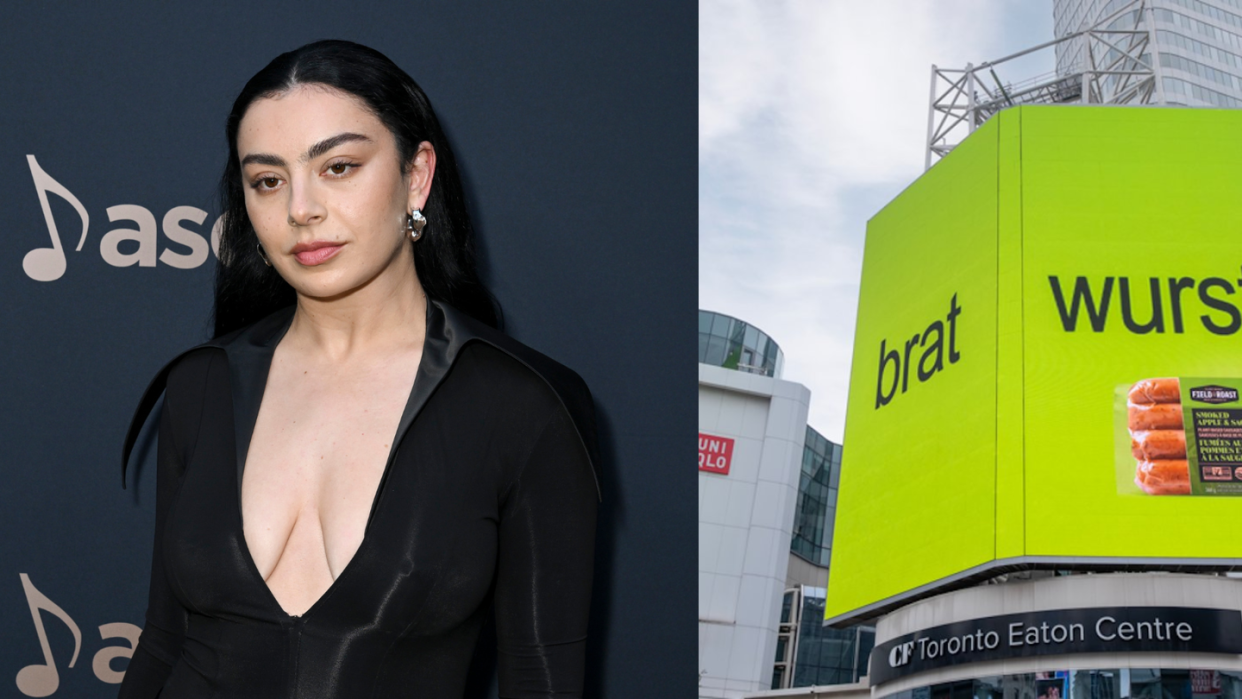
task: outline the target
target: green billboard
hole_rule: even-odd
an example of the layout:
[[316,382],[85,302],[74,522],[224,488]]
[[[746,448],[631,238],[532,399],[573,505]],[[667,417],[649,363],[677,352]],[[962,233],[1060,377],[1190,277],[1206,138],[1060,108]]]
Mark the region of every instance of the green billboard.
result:
[[868,223],[846,423],[845,445],[825,615],[834,624],[874,616],[910,599],[1016,568],[1224,568],[1242,564],[1242,539],[1232,530],[1242,511],[1242,310],[1242,110],[1050,106],[1014,108],[996,115],[885,207]]

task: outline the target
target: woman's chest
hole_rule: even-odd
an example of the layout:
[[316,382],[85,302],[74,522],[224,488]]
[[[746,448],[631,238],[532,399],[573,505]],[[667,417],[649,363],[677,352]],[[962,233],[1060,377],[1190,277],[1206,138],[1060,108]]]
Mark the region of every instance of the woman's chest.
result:
[[[485,600],[495,571],[499,499],[513,470],[501,429],[480,410],[460,410],[450,393],[433,396],[402,438],[391,462],[375,482],[357,549],[303,616],[354,627],[434,633],[463,622]],[[163,544],[173,582],[189,607],[206,614],[265,618],[277,622],[287,619],[250,552],[242,526],[242,492],[227,401],[220,400],[214,411],[206,406],[202,431],[169,515]],[[252,444],[261,436],[257,429]]]
[[282,357],[277,351],[246,455],[241,484],[241,509],[245,542],[257,569],[286,609],[306,609],[348,565],[361,543],[417,368],[418,356],[352,373],[345,367],[317,367]]

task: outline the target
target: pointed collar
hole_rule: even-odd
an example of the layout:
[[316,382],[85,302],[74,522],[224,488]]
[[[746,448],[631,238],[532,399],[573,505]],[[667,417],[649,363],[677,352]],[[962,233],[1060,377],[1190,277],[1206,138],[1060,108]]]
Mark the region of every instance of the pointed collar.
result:
[[[445,377],[463,346],[472,341],[482,341],[506,353],[542,378],[556,394],[572,420],[589,457],[599,496],[599,456],[591,395],[584,382],[575,372],[493,328],[478,321],[443,302],[429,299],[424,347],[411,394],[403,411],[385,468],[385,473],[395,457],[399,443],[429,398]],[[122,484],[125,488],[127,462],[143,425],[165,387],[170,370],[179,358],[195,350],[210,347],[222,349],[228,358],[232,385],[238,488],[275,348],[292,324],[295,306],[288,306],[247,327],[186,350],[165,365],[148,386],[131,421],[123,449]]]

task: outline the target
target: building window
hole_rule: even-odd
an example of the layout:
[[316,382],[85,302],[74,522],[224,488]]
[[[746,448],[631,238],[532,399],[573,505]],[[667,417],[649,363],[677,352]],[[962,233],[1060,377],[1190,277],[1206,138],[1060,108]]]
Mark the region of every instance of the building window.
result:
[[831,550],[833,523],[835,514],[837,473],[840,467],[841,447],[825,438],[812,428],[807,426],[791,546],[791,551],[807,561],[822,567],[828,567]]
[[884,699],[1027,699],[1037,699],[1058,695],[1066,699],[1242,699],[1242,671],[1209,669],[1114,668],[1054,671],[993,676],[924,686],[880,696]]
[[874,646],[874,627],[856,626],[845,629],[823,627],[825,588],[800,586],[786,592],[785,598],[792,612],[787,622],[784,616],[779,630],[774,681],[778,674],[784,683],[780,688],[857,683],[866,672],[868,659]]
[[706,364],[779,378],[783,367],[783,354],[776,343],[759,329],[742,321],[722,314],[699,310],[699,362]]

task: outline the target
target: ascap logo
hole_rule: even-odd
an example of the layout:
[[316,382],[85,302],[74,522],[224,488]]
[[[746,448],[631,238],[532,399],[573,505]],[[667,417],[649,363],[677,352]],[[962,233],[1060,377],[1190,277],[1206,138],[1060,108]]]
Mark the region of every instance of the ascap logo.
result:
[[[154,214],[145,207],[132,204],[120,204],[105,209],[109,222],[127,221],[136,224],[137,228],[116,228],[104,234],[99,243],[100,256],[113,267],[155,267],[158,262],[178,269],[192,269],[201,266],[208,257],[208,241],[200,234],[185,227],[184,223],[202,224],[208,216],[207,212],[192,206],[176,206],[165,213],[158,228]],[[81,231],[74,252],[80,252],[87,241],[90,217],[82,203],[69,189],[46,173],[32,154],[26,156],[44,217],[51,246],[32,249],[23,258],[23,269],[27,276],[36,281],[53,281],[63,277],[67,268],[67,257],[49,202],[48,193],[55,194],[71,205],[81,219]],[[217,255],[222,217],[218,217],[210,232],[210,247]],[[158,250],[160,229],[167,239],[181,248],[167,247]],[[123,242],[131,250],[127,252],[120,250]]]
[[[66,667],[72,669],[76,664],[83,642],[81,630],[71,617],[60,607],[44,594],[34,587],[27,574],[19,573],[45,663],[25,666],[16,674],[16,685],[21,693],[30,697],[46,697],[56,693],[60,683],[59,673],[40,611],[45,611],[58,618],[70,631],[74,639],[74,649]],[[131,658],[138,643],[141,629],[133,624],[117,622],[100,625],[98,629],[102,640],[121,639],[127,642],[128,646],[121,645],[107,646],[97,651],[92,660],[92,671],[100,681],[110,684],[120,684],[124,677],[124,672],[111,669],[111,662],[118,658]]]

